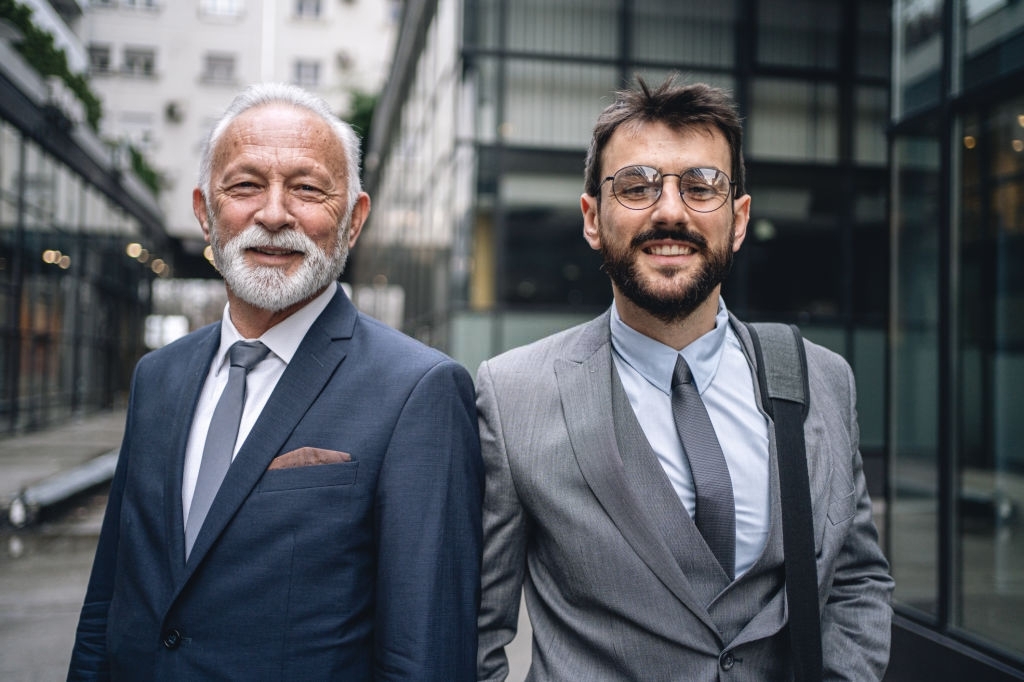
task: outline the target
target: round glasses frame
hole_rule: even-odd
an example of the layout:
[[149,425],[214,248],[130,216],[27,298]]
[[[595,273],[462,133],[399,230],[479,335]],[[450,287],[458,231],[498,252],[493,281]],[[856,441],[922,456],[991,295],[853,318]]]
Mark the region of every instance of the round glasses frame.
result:
[[687,207],[696,212],[709,213],[719,209],[726,203],[736,184],[722,171],[712,167],[697,167],[684,170],[679,173],[662,173],[653,167],[641,165],[630,165],[622,168],[602,180],[601,186],[610,180],[613,195],[620,205],[631,210],[644,210],[654,205],[661,198],[666,177],[678,177],[680,198]]

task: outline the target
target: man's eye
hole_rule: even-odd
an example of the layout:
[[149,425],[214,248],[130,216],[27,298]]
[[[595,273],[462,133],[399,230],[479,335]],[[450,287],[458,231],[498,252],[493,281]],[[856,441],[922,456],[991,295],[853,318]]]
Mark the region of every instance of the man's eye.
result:
[[651,183],[641,182],[636,182],[634,183],[628,183],[623,185],[618,188],[619,193],[626,196],[639,197],[657,192],[657,186]]
[[717,195],[716,191],[712,186],[700,184],[694,184],[690,185],[686,185],[683,189],[686,195],[695,199],[710,199]]

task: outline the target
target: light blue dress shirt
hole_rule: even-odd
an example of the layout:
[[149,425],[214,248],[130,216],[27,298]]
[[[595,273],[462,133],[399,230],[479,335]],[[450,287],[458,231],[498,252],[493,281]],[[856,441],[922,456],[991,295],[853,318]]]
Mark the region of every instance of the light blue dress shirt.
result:
[[681,353],[689,366],[722,448],[732,480],[736,510],[736,577],[741,576],[753,565],[764,549],[770,526],[768,427],[766,417],[757,406],[751,367],[730,325],[724,301],[720,298],[715,328],[679,351],[634,330],[622,321],[613,305],[611,311],[611,334],[614,363],[637,419],[679,498],[692,517],[695,509],[695,494],[691,472],[676,429],[671,406],[671,380],[677,355]]

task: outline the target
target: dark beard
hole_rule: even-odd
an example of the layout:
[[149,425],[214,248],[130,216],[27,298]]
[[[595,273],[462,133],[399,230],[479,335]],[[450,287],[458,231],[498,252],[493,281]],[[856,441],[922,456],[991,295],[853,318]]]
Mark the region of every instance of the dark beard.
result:
[[[717,286],[725,280],[731,268],[733,260],[732,246],[734,237],[731,230],[726,248],[718,252],[709,249],[705,238],[698,233],[654,229],[637,234],[631,241],[627,252],[615,255],[602,244],[601,253],[604,261],[601,269],[608,275],[623,295],[639,307],[664,323],[673,323],[683,320],[707,300]],[[641,249],[646,242],[663,239],[685,239],[706,256],[704,263],[692,282],[680,290],[664,294],[657,293],[645,287],[637,271],[636,259],[631,256]]]

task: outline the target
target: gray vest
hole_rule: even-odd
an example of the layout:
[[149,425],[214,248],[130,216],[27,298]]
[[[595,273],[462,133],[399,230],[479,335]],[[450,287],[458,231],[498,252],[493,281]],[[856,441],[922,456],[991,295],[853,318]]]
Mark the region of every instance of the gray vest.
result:
[[698,602],[705,605],[712,621],[717,626],[723,645],[727,647],[755,618],[760,622],[773,619],[780,626],[785,617],[783,554],[777,461],[773,428],[770,434],[770,489],[771,519],[768,539],[762,554],[747,572],[731,583],[712,553],[671,484],[638,421],[613,364],[612,371],[612,406],[617,444],[622,457],[627,480],[637,498],[644,501],[647,520],[665,541]]

